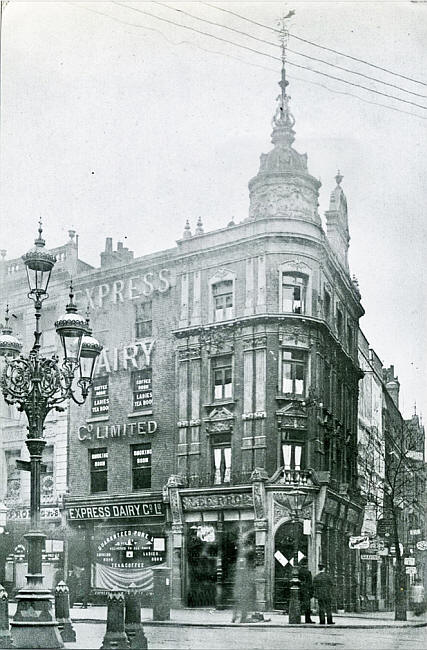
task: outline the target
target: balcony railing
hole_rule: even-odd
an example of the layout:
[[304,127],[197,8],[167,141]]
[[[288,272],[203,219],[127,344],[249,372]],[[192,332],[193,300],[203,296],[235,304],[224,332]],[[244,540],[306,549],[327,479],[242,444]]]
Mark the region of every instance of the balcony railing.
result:
[[311,478],[311,470],[295,469],[283,468],[279,482],[288,485],[308,485],[312,483]]
[[[218,476],[214,473],[208,473],[201,475],[188,473],[182,476],[185,482],[186,487],[202,487],[221,486],[223,487],[241,485],[247,485],[251,484],[252,469],[248,471],[232,472],[229,481],[226,480],[218,481]],[[312,473],[310,469],[305,470],[299,469],[291,469],[281,468],[277,475],[273,475],[279,484],[298,486],[305,486],[313,484]]]

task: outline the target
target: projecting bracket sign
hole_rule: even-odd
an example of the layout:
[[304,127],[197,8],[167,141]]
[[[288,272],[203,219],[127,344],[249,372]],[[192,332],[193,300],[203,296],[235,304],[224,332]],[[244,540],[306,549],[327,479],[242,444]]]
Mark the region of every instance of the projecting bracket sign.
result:
[[354,550],[359,549],[368,549],[370,545],[370,541],[368,536],[351,536],[349,539],[349,548]]

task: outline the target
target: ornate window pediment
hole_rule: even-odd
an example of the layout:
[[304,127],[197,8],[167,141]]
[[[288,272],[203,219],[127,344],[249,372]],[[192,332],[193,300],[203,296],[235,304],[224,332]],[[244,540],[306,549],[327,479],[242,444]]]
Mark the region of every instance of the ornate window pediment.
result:
[[224,406],[213,408],[208,417],[204,419],[206,426],[206,430],[208,434],[219,433],[232,433],[234,420],[234,414]]

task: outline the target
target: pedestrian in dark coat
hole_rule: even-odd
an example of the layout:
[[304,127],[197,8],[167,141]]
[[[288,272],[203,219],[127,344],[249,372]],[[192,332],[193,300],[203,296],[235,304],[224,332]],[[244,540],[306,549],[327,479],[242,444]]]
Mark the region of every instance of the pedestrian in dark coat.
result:
[[325,624],[325,611],[328,624],[334,624],[332,617],[332,598],[334,587],[333,581],[330,575],[328,574],[324,565],[318,564],[319,572],[313,579],[313,585],[314,597],[318,599],[319,613],[319,624]]
[[303,557],[298,567],[298,577],[300,582],[299,589],[299,595],[301,610],[304,614],[305,618],[305,623],[315,623],[311,619],[311,612],[310,601],[313,595],[312,575],[308,568],[306,558]]

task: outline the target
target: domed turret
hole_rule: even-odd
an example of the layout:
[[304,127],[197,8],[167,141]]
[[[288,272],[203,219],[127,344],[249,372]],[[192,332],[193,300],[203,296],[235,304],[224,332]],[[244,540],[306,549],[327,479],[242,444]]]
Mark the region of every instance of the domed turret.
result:
[[321,183],[307,172],[307,155],[298,153],[292,146],[295,138],[294,124],[295,120],[289,108],[289,97],[286,92],[288,84],[286,77],[285,65],[283,63],[280,85],[281,93],[278,97],[278,106],[273,119],[273,131],[270,137],[274,147],[268,154],[262,154],[260,158],[260,168],[258,174],[249,182],[250,200],[249,219],[256,219],[274,217],[298,219],[310,222],[320,226],[321,222],[318,212],[318,193]]

